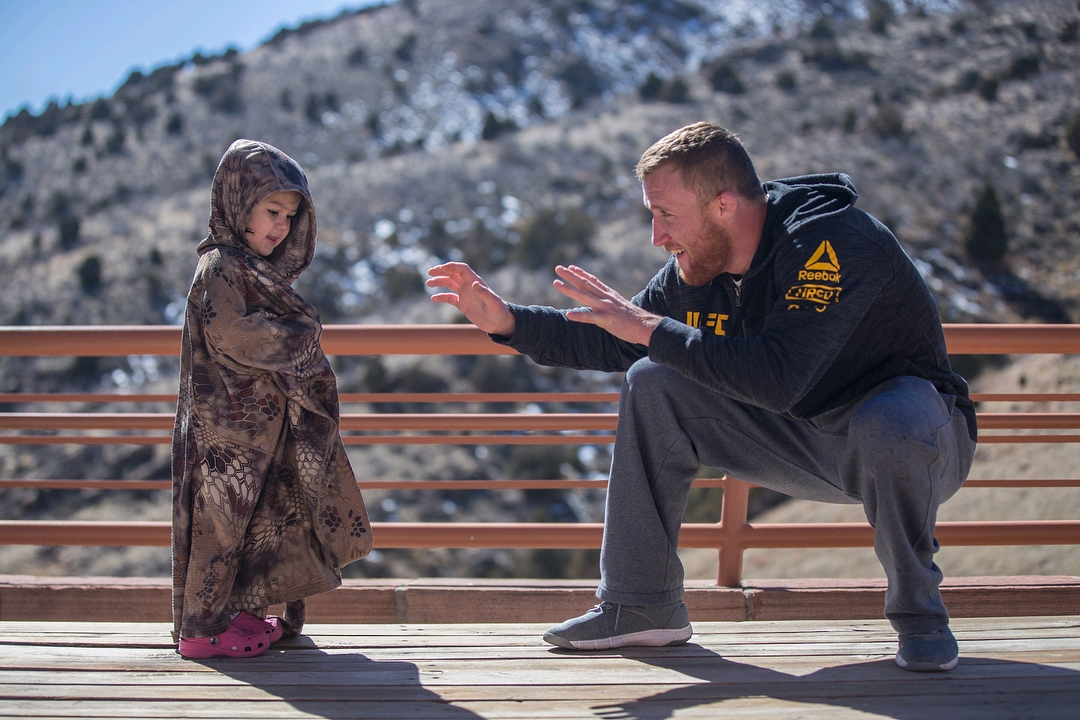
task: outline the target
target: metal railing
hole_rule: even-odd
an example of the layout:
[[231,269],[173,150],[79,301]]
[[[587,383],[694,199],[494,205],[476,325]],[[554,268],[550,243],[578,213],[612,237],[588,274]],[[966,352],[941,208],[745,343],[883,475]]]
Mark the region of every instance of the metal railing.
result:
[[[346,445],[393,444],[598,444],[614,442],[616,413],[342,413],[341,426]],[[680,537],[680,547],[715,549],[719,554],[718,585],[738,586],[744,551],[753,548],[832,548],[873,546],[872,528],[866,523],[750,524],[747,518],[750,483],[728,477],[695,480],[694,486],[724,488],[720,523],[684,523]],[[594,549],[601,545],[601,523],[388,522],[372,524],[377,548],[515,548]],[[122,413],[0,412],[0,444],[170,444],[172,413]],[[0,327],[0,357],[178,355],[181,329],[174,327],[98,327]],[[359,326],[334,325],[324,328],[323,346],[328,355],[470,355],[515,354],[472,326],[452,325]],[[0,544],[124,546],[168,546],[169,522],[100,522],[0,520]],[[950,354],[1080,354],[1080,325],[946,325],[946,340]],[[936,535],[943,545],[1009,545],[1080,544],[1080,519],[1063,521],[983,521],[938,523]],[[1080,428],[1080,412],[979,412],[980,443],[1076,443],[1080,435],[1066,432]],[[616,393],[552,393],[342,393],[341,403],[615,403]],[[483,490],[605,488],[606,480],[373,480],[361,480],[361,489]],[[175,395],[103,393],[0,393],[0,404],[56,403],[175,402]],[[0,479],[0,488],[168,490],[168,480]],[[975,402],[1077,402],[1080,393],[986,393],[973,395]],[[970,479],[965,487],[1080,487],[1080,479],[986,480]]]

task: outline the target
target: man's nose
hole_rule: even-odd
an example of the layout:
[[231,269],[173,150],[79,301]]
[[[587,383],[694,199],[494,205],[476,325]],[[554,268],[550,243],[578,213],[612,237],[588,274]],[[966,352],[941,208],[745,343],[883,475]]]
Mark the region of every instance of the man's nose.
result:
[[651,241],[654,247],[659,247],[665,243],[666,235],[667,235],[660,223],[654,218],[651,223],[652,231],[652,236]]

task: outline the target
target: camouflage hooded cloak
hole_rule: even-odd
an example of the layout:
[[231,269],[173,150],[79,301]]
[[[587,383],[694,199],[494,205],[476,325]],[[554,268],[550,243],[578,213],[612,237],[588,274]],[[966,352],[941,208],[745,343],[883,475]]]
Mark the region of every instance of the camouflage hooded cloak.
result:
[[[297,163],[271,145],[238,139],[223,156],[213,182],[208,236],[197,247],[200,258],[187,302],[181,353],[180,385],[172,449],[173,518],[172,523],[174,636],[203,637],[219,634],[230,626],[230,613],[244,609],[261,618],[269,605],[288,602],[294,631],[303,620],[302,598],[338,587],[341,567],[368,554],[373,543],[365,507],[339,434],[339,411],[335,376],[320,346],[321,324],[316,310],[290,287],[310,262],[315,251],[316,220],[305,174]],[[255,204],[277,191],[295,191],[303,197],[286,239],[265,259],[246,244],[244,229]]]

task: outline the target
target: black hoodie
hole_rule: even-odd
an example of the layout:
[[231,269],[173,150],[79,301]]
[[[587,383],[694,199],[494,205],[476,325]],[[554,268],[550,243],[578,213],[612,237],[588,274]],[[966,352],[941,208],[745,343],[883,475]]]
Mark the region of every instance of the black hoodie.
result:
[[740,401],[793,418],[808,418],[848,403],[891,377],[906,375],[926,378],[943,394],[955,396],[957,406],[966,416],[971,437],[976,438],[975,414],[964,379],[951,371],[936,303],[916,269],[891,232],[871,216],[853,207],[858,194],[847,174],[796,176],[764,184],[769,203],[761,240],[749,270],[738,283],[725,272],[703,287],[688,286],[680,279],[673,256],[632,302],[664,318],[655,329],[648,348],[623,341],[592,325],[567,321],[564,312],[539,306],[511,306],[517,323],[512,338],[493,336],[541,364],[621,372],[644,355],[706,387]]

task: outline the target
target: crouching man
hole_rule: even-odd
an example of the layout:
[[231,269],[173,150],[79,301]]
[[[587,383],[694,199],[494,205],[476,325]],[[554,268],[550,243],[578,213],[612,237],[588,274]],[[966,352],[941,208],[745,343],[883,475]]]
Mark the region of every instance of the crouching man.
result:
[[858,195],[847,174],[810,175],[761,183],[748,153],[734,135],[718,125],[697,122],[662,138],[645,152],[636,168],[652,218],[652,243],[669,254],[667,262],[642,291],[629,301],[579,266],[556,267],[554,286],[580,306],[570,310],[509,304],[495,294],[467,264],[452,262],[429,269],[428,286],[445,289],[432,299],[455,306],[476,326],[540,364],[626,373],[608,488],[597,607],[548,630],[543,639],[564,648],[584,650],[685,643],[693,634],[683,597],[683,568],[675,551],[690,486],[701,464],[801,499],[862,504],[874,532],[874,548],[889,580],[884,613],[900,636],[896,663],[913,671],[945,671],[958,664],[958,650],[938,588],[943,575],[934,562],[936,511],[966,480],[976,445],[976,420],[965,381],[951,370],[936,304],[916,269],[887,227],[853,206]]

